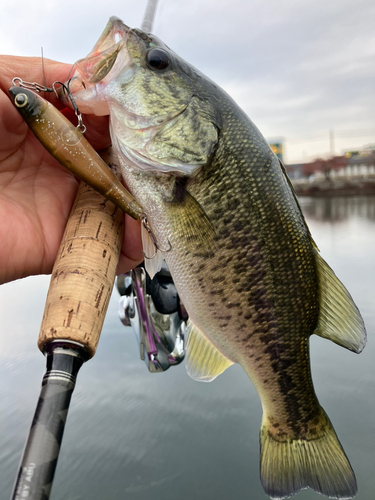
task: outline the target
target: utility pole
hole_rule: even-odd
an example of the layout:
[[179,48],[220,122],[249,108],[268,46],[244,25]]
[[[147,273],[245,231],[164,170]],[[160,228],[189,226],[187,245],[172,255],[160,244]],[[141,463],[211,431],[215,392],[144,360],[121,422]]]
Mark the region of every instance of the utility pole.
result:
[[335,142],[334,131],[332,128],[329,132],[330,148],[330,152],[331,156],[335,156]]

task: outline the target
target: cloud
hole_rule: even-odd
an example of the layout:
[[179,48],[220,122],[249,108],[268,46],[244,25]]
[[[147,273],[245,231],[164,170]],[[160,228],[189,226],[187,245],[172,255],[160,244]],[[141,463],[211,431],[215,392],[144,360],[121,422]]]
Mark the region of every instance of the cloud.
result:
[[[326,148],[312,139],[318,134],[328,134],[330,130],[363,130],[373,128],[375,65],[375,32],[373,25],[375,6],[373,0],[341,0],[337,2],[322,0],[231,0],[218,2],[214,0],[192,0],[185,2],[174,0],[160,0],[153,31],[175,51],[228,91],[243,108],[266,136],[281,136],[291,139],[288,148],[290,161],[298,161],[303,151],[319,154]],[[19,0],[16,9],[9,3],[3,7],[0,22],[0,52],[24,55],[39,55],[43,45],[45,57],[72,62],[84,56],[90,51],[111,15],[116,15],[130,26],[140,26],[147,1],[109,0],[97,4],[87,0],[73,1],[42,0],[36,3]],[[372,135],[346,139],[348,144],[360,146],[362,142],[375,142],[375,129]],[[293,147],[293,140],[303,136],[307,137],[302,149]],[[338,142],[336,147],[345,149],[345,145]]]

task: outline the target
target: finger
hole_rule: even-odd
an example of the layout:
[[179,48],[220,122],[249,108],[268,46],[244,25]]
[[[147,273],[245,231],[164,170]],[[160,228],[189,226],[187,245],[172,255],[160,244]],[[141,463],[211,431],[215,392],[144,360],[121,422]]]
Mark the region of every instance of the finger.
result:
[[141,232],[141,226],[139,221],[136,221],[126,214],[124,220],[124,235],[121,253],[117,270],[117,274],[121,274],[133,269],[144,260],[142,249]]
[[23,119],[11,103],[9,97],[4,92],[0,91],[0,136],[3,140],[0,140],[0,161],[9,157],[10,154],[19,148],[21,144],[24,140],[28,130],[27,126]]
[[[39,83],[51,88],[55,81],[65,82],[69,78],[73,65],[62,63],[48,59],[43,59],[42,65],[42,58],[32,57],[0,56],[0,88],[7,94],[8,89],[13,86],[12,79],[18,77],[26,81]],[[110,145],[110,139],[108,127],[108,117],[98,117],[91,115],[85,115],[84,122],[87,128],[86,137],[92,144],[94,148],[100,150]],[[56,96],[54,92],[42,92],[41,95],[59,109],[64,110],[64,114],[76,125],[77,120],[72,111],[68,110],[62,102]]]
[[[36,57],[0,56],[0,87],[6,93],[10,87],[13,86],[12,79],[18,77],[26,81],[39,83],[48,87],[52,87],[52,84],[56,81],[65,82],[73,65],[58,62],[47,59],[43,59],[42,65],[42,58]],[[42,93],[42,95],[60,109],[65,107],[53,92],[49,93]]]
[[111,140],[109,130],[109,116],[83,115],[83,121],[87,129],[85,135],[88,140],[96,150],[100,150],[106,148],[111,145]]

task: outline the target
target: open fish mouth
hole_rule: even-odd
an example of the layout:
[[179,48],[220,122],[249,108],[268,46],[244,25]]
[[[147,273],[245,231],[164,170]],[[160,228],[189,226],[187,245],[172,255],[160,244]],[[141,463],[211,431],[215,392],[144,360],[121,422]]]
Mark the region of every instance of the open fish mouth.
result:
[[[212,144],[217,138],[216,128],[210,125],[199,128],[199,114],[202,103],[194,99],[191,91],[185,91],[182,98],[176,94],[164,102],[163,95],[169,95],[171,85],[175,86],[174,72],[162,72],[174,63],[174,56],[170,50],[154,36],[128,27],[118,18],[112,16],[91,52],[84,58],[75,62],[73,76],[65,85],[70,89],[61,91],[63,101],[70,107],[72,98],[81,113],[101,116],[110,114],[110,131],[113,144],[118,143],[118,147],[129,164],[141,170],[174,173],[178,175],[190,175],[199,167],[205,163],[212,150]],[[195,140],[181,149],[172,137],[174,129],[183,130],[187,138],[189,132],[195,133]],[[199,139],[207,150],[203,155],[196,154],[195,142]],[[154,106],[153,93],[160,102],[160,106]],[[165,77],[161,82],[158,77],[159,70]],[[154,59],[147,60],[150,53],[154,55]]]
[[[93,113],[97,115],[108,115],[109,111],[108,106],[101,96],[102,89],[122,71],[129,61],[129,57],[125,48],[128,35],[130,28],[123,23],[118,17],[111,17],[99,39],[90,53],[84,58],[79,60],[74,64],[72,77],[68,80],[67,84],[71,93],[80,104],[80,110],[84,113]],[[69,99],[63,88],[60,94],[60,98],[69,105]],[[81,100],[81,94],[85,95]],[[102,104],[98,105],[99,100]]]

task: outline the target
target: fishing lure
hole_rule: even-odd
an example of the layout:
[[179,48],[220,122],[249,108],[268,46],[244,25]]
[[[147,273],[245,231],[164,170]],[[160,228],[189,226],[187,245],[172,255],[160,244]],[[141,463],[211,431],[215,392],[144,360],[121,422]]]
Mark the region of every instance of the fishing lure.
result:
[[[31,90],[32,89],[38,92],[45,91],[55,91],[55,83],[52,89],[36,83],[24,82],[18,77],[13,79],[14,86],[8,90],[15,106],[33,133],[52,156],[61,164],[132,217],[143,221],[147,224],[146,218],[140,205],[126,189],[104,161],[93,148],[84,136],[85,127],[82,121],[82,117],[72,98],[71,99],[78,121],[77,128],[59,111],[49,102]],[[19,82],[20,86],[14,85]]]

